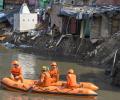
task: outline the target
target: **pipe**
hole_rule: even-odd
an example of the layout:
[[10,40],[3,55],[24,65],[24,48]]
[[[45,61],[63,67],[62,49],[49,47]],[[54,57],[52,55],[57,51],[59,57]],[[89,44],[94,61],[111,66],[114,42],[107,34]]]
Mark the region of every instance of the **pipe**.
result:
[[114,76],[113,75],[115,71],[115,66],[117,55],[117,54],[119,50],[118,48],[115,52],[114,56],[113,63],[111,70],[110,76]]

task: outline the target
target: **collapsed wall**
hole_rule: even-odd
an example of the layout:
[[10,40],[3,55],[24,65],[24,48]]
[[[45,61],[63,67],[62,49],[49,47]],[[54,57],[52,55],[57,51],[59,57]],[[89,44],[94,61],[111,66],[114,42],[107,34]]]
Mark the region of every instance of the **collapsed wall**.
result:
[[[120,32],[119,32],[117,33],[116,33],[110,38],[98,46],[97,45],[96,49],[88,53],[87,57],[89,58],[87,59],[91,59],[92,62],[96,64],[100,64],[105,65],[106,68],[109,69],[110,73],[109,75],[110,75],[112,80],[111,81],[113,84],[118,85],[120,86],[120,49],[119,51],[120,45]],[[118,51],[117,53],[115,52]]]
[[92,51],[88,53],[88,57],[94,58],[91,60],[94,60],[99,63],[102,64],[106,63],[107,61],[111,59],[111,58],[114,54],[115,51],[120,48],[120,42],[119,44],[120,40],[120,32],[116,33],[112,36],[110,36],[112,37],[106,40],[101,44],[96,47],[97,48]]

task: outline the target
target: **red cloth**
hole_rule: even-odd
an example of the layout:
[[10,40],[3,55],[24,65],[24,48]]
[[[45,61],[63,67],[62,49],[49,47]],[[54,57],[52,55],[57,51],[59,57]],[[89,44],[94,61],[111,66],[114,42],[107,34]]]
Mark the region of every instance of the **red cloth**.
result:
[[72,18],[71,21],[70,25],[70,29],[71,31],[69,32],[73,33],[76,33],[76,19]]

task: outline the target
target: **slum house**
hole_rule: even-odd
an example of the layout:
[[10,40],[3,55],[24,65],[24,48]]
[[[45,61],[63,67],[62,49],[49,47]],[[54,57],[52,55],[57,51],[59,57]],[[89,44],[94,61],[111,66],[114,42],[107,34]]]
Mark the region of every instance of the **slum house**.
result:
[[[61,17],[58,17],[58,16],[60,13],[61,8],[63,10],[62,8],[64,8],[68,6],[69,6],[69,8],[65,10],[71,10],[69,9],[70,7],[74,9],[74,8],[77,9],[73,6],[78,5],[80,6],[81,5],[80,9],[85,10],[84,9],[84,8],[82,9],[83,5],[92,5],[92,2],[93,4],[95,0],[84,0],[78,1],[80,0],[76,1],[78,0],[69,0],[69,2],[66,1],[68,0],[63,0],[62,2],[53,4],[52,7],[52,11],[50,12],[51,22],[51,26],[53,26],[55,24],[58,28],[61,33],[64,33],[69,30],[69,32],[67,32],[68,33],[73,33],[77,35],[81,34],[80,33],[80,28],[79,28],[80,26],[83,27],[79,24],[81,23],[79,19],[78,20],[74,17],[76,16],[72,16],[68,14],[67,16],[67,14]],[[67,29],[66,28],[65,26],[67,26]],[[79,7],[76,8],[79,9]],[[61,3],[63,4],[60,4]],[[68,24],[70,25],[67,25]]]
[[[58,28],[59,26],[59,30],[61,33],[65,33],[67,32],[65,31],[70,31],[67,33],[75,33],[76,35],[82,33],[84,33],[79,30],[84,31],[85,35],[85,37],[89,37],[90,36],[92,38],[101,39],[101,37],[106,38],[112,35],[112,33],[119,31],[119,11],[117,6],[105,6],[99,7],[82,6],[84,5],[90,5],[96,1],[94,0],[84,0],[79,3],[78,1],[79,6],[80,5],[82,5],[78,7],[70,6],[72,7],[68,7],[62,6],[58,4],[54,4],[52,8],[53,8],[51,14],[50,12],[51,18],[51,22],[52,26],[54,23]],[[60,10],[60,15],[64,15],[62,17],[58,17],[59,12]],[[112,0],[111,1],[109,0],[108,4],[111,4],[112,2]],[[64,26],[67,26],[68,29],[66,30],[66,27]],[[84,29],[80,28],[84,26]],[[77,16],[80,17],[82,18],[77,18]],[[85,24],[86,26],[88,28],[85,28]],[[98,3],[99,0],[97,1],[97,5]],[[69,24],[68,27],[67,24],[68,24]],[[83,21],[84,18],[84,23]],[[88,19],[87,17],[88,15]],[[56,20],[58,21],[55,21]]]
[[[79,50],[79,48],[83,48],[84,48],[87,50],[90,50],[94,49],[95,46],[93,46],[94,42],[97,45],[107,38],[111,37],[115,32],[119,31],[120,27],[119,22],[119,13],[120,9],[119,6],[114,6],[110,5],[106,6],[89,6],[91,5],[85,6],[81,5],[81,6],[70,5],[62,4],[53,4],[52,7],[52,9],[50,13],[51,21],[51,26],[55,25],[59,31],[62,36],[61,37],[58,41],[56,45],[62,44],[64,36],[65,35],[70,36],[71,34],[73,38],[72,42],[65,43],[64,45],[65,47],[65,44],[70,44],[70,43],[74,44],[77,51],[85,51],[85,50]],[[86,49],[85,45],[88,47],[87,48],[89,49]],[[83,45],[84,45],[83,47],[80,46]],[[68,40],[70,39],[69,37]],[[91,44],[92,42],[93,44]],[[71,47],[73,47],[72,45]],[[68,48],[70,48],[69,46]],[[76,52],[75,50],[74,52]],[[83,41],[84,40],[86,41]],[[81,42],[82,41],[84,42]]]
[[120,5],[120,0],[96,0],[96,4],[99,5]]
[[73,0],[75,1],[75,5],[94,5],[94,4],[96,0]]
[[97,0],[53,0],[56,1],[58,4],[58,2],[66,5],[91,5]]
[[[51,22],[56,24],[58,26],[61,33],[70,33],[74,35],[78,35],[83,36],[83,33],[85,37],[90,37],[92,39],[96,39],[107,38],[113,34],[114,33],[118,31],[119,31],[120,27],[119,22],[120,17],[119,12],[119,7],[115,6],[110,6],[92,7],[88,6],[76,7],[66,7],[64,6],[62,7],[54,5],[54,8],[57,8],[52,10],[55,12],[52,12],[51,15]],[[58,10],[60,10],[60,12],[59,15],[62,17],[57,17],[58,12],[59,12]],[[52,18],[58,20],[58,22],[54,21],[52,21]],[[55,11],[53,10],[57,10]]]

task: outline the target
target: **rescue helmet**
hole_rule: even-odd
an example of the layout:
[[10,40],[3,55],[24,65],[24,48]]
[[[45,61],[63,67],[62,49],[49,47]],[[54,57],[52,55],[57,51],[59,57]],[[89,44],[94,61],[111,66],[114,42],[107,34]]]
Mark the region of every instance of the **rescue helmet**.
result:
[[57,63],[56,62],[52,62],[51,65],[53,67],[57,67]]
[[14,60],[14,62],[13,60],[11,64],[14,65],[19,65],[19,62],[16,60]]
[[46,66],[42,66],[42,71],[46,71],[47,69],[47,67]]
[[69,69],[68,72],[69,73],[73,74],[74,72],[74,70],[73,69]]

